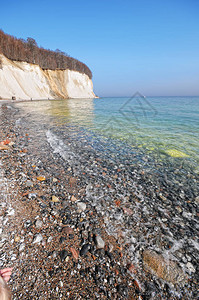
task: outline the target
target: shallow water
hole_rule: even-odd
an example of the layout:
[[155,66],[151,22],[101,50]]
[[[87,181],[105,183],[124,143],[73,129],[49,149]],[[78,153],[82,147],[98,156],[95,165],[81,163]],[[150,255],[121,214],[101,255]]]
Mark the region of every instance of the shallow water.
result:
[[177,157],[184,157],[188,160],[195,162],[195,168],[198,172],[199,152],[198,141],[199,123],[199,97],[152,97],[146,98],[138,95],[131,98],[112,98],[90,99],[76,99],[60,101],[52,101],[25,103],[18,104],[18,105],[37,114],[38,121],[44,115],[58,124],[71,124],[85,127],[95,133],[114,139],[125,140],[131,145],[146,149],[151,152],[162,153],[166,155]]
[[[15,108],[20,109],[16,115],[17,120],[16,124],[25,131],[30,131],[40,145],[43,152],[47,151],[43,145],[45,139],[48,145],[48,150],[52,151],[64,161],[66,170],[71,167],[74,175],[79,178],[82,185],[86,186],[86,199],[98,212],[104,219],[108,232],[120,240],[138,271],[136,278],[144,290],[144,281],[142,269],[142,252],[146,249],[152,249],[162,254],[164,258],[176,261],[185,274],[193,278],[187,287],[169,285],[172,294],[180,298],[183,294],[185,299],[195,296],[195,288],[194,283],[197,277],[198,241],[198,231],[199,227],[197,206],[199,193],[198,168],[199,154],[198,150],[199,112],[199,97],[167,97],[144,98],[139,96],[131,99],[124,98],[88,99],[30,102],[15,104]],[[153,292],[157,294],[166,289],[161,281],[156,277],[158,289],[154,284]]]

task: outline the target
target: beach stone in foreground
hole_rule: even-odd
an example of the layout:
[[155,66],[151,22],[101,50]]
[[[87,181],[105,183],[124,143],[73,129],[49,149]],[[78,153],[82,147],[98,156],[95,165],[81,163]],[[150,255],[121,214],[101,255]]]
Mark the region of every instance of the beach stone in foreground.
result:
[[150,250],[145,250],[143,253],[143,258],[144,268],[151,273],[164,280],[175,285],[179,285],[183,283],[184,284],[187,280],[187,278],[182,269],[178,266],[176,262],[168,260],[165,259],[162,255],[158,254],[154,251]]

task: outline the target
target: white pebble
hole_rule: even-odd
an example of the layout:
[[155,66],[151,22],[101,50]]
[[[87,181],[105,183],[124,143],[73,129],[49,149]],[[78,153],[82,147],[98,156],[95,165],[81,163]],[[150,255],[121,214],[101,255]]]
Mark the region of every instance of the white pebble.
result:
[[43,239],[42,235],[41,234],[37,234],[34,239],[33,244],[35,244],[40,243]]
[[43,226],[43,222],[41,220],[37,220],[35,223],[36,228],[41,228]]
[[10,207],[8,210],[8,211],[7,215],[10,216],[14,216],[15,212],[14,208]]
[[193,265],[191,264],[193,263],[188,262],[186,265],[189,270],[191,273],[195,273],[196,270],[195,269]]
[[24,250],[25,246],[24,244],[21,244],[19,248],[19,252],[22,252],[20,251]]
[[47,243],[48,243],[52,242],[53,238],[52,236],[49,236],[48,240],[47,238]]
[[79,209],[79,211],[83,212],[84,211],[86,210],[86,204],[83,202],[78,202],[77,205]]
[[104,248],[105,244],[105,243],[101,237],[102,236],[97,235],[99,236],[96,236],[96,242],[97,248],[101,249]]

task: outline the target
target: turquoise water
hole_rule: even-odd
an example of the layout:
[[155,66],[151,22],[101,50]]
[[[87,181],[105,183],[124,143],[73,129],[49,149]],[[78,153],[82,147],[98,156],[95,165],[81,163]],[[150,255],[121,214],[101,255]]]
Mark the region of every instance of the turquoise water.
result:
[[97,129],[107,135],[126,140],[133,145],[153,151],[158,151],[177,158],[180,157],[184,157],[195,160],[198,164],[199,158],[199,97],[153,97],[143,98],[139,96],[131,99],[125,98],[114,98],[100,99],[96,101],[95,108],[96,116],[95,121],[95,125]]
[[174,159],[183,159],[194,166],[194,170],[198,173],[199,153],[199,97],[143,97],[138,94],[134,97],[130,98],[111,98],[89,99],[72,99],[23,103],[19,103],[18,105],[36,114],[39,122],[42,122],[41,114],[58,125],[69,124],[80,126],[98,135],[118,141],[126,142],[130,147],[143,150],[148,152],[152,155],[158,155],[160,159],[171,157]]

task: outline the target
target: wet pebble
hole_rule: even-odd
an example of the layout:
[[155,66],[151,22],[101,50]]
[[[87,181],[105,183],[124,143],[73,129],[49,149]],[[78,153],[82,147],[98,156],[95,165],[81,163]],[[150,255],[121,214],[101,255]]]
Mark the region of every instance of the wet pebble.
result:
[[23,251],[25,248],[25,244],[23,243],[21,244],[20,244],[19,248],[19,252]]
[[105,244],[104,240],[102,239],[100,235],[95,235],[95,236],[94,240],[97,247],[97,248],[101,249],[104,248]]
[[65,249],[61,251],[60,250],[59,255],[62,261],[65,260],[65,259],[68,255],[68,253]]
[[90,244],[84,244],[81,249],[80,252],[80,256],[85,256],[86,255],[90,248]]
[[43,222],[42,221],[38,219],[39,220],[36,220],[35,224],[36,228],[39,228],[37,229],[42,228],[43,224]]
[[190,272],[191,273],[195,273],[196,271],[192,263],[188,262],[186,265],[186,266]]
[[34,235],[33,244],[37,244],[40,243],[43,239],[43,238],[41,234],[37,234],[35,237]]
[[26,182],[26,186],[29,187],[33,187],[33,182],[29,180]]
[[117,285],[117,291],[123,298],[124,299],[128,297],[128,287],[120,284],[121,285]]
[[52,242],[53,238],[51,235],[49,238],[48,236],[47,243],[48,243]]
[[199,203],[199,197],[198,195],[195,199],[195,201],[198,205]]
[[77,205],[79,211],[82,212],[86,210],[86,204],[83,202],[78,202]]
[[52,198],[52,200],[51,201],[55,203],[59,202],[59,198],[53,195]]

